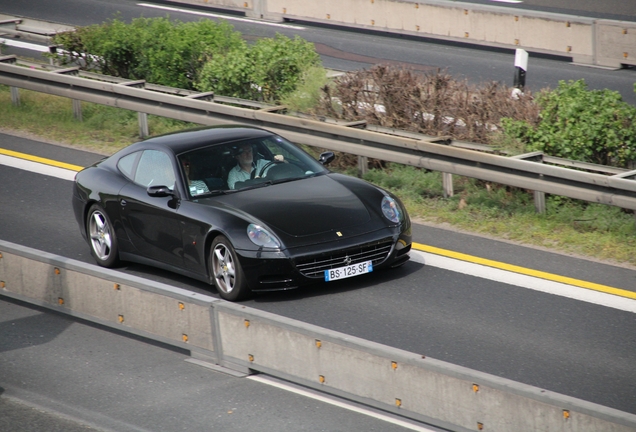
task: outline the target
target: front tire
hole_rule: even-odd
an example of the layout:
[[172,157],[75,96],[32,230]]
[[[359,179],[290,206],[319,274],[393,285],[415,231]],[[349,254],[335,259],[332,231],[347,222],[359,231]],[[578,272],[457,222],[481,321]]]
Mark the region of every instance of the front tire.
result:
[[87,237],[90,247],[92,256],[94,257],[98,265],[109,268],[115,266],[119,261],[119,253],[117,241],[112,224],[105,211],[98,204],[93,204],[88,212],[87,225]]
[[229,301],[237,301],[243,299],[249,295],[250,291],[240,263],[234,250],[230,242],[225,236],[219,235],[214,240],[211,247],[210,260],[210,270],[217,289],[222,298]]

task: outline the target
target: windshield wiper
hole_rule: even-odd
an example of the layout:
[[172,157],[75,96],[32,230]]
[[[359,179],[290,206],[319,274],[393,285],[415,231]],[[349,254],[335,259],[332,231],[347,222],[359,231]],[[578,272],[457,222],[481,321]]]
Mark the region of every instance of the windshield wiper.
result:
[[236,189],[224,191],[226,193],[231,193],[255,189],[272,185],[274,183],[270,180],[265,181],[257,183]]

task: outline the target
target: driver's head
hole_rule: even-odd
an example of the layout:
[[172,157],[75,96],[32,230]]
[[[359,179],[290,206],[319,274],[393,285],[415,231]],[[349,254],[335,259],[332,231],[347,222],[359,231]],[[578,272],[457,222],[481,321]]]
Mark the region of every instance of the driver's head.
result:
[[236,156],[235,156],[242,168],[246,168],[251,167],[253,160],[253,147],[249,144],[243,144],[238,147]]

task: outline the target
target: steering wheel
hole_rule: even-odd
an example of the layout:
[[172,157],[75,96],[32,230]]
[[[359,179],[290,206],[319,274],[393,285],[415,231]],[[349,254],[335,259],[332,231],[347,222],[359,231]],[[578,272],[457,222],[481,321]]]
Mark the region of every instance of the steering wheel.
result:
[[258,175],[258,177],[263,177],[264,173],[273,165],[281,163],[283,163],[283,161],[275,160],[271,160],[262,167]]

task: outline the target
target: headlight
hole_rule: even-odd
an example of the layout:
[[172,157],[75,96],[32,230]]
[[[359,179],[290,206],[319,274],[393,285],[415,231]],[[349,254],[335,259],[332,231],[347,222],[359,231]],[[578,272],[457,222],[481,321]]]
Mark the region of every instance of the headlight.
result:
[[258,225],[254,224],[249,224],[247,229],[247,233],[249,238],[252,242],[258,246],[262,247],[273,248],[280,248],[280,244],[278,240],[270,233],[265,229]]
[[385,217],[394,223],[400,223],[403,219],[403,214],[401,209],[399,205],[396,200],[388,196],[384,196],[381,203],[382,211]]

